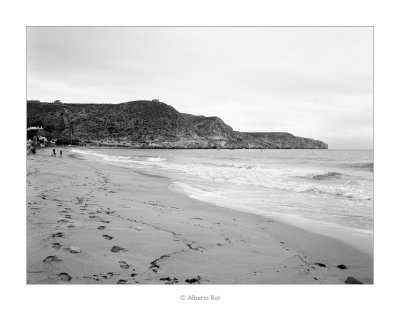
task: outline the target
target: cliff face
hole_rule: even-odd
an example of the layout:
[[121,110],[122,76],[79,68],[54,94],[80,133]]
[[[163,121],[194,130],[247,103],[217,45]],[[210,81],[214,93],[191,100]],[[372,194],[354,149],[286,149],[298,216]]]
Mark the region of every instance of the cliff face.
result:
[[218,117],[197,116],[181,113],[172,107],[163,103],[155,101],[136,101],[119,104],[67,104],[47,103],[35,101],[27,101],[27,126],[43,126],[44,130],[43,135],[49,138],[56,138],[67,141],[100,143],[104,145],[117,146],[124,146],[136,148],[248,148],[301,149],[326,149],[328,145],[320,141],[298,137],[288,133],[243,133],[235,131]]

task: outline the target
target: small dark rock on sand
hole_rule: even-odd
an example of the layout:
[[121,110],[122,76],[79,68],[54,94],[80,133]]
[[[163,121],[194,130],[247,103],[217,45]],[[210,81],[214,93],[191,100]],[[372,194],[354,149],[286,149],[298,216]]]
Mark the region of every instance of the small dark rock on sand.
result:
[[315,263],[315,265],[322,267],[326,267],[326,265],[322,263]]
[[101,230],[102,230],[106,228],[105,226],[100,226],[96,229]]
[[343,264],[341,264],[336,267],[343,270],[348,268],[347,267],[347,266]]
[[112,236],[108,235],[104,234],[106,235],[103,235],[104,238],[108,240],[112,240],[114,238]]
[[348,277],[345,281],[346,284],[363,284],[363,283],[354,278],[350,276],[351,277]]
[[195,277],[197,278],[186,279],[185,282],[191,284],[200,284],[200,280],[201,280],[200,276]]

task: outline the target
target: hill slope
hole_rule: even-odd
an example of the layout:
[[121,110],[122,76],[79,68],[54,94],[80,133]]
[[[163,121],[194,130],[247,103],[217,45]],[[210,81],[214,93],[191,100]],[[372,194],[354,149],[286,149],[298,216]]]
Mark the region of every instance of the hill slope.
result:
[[171,106],[161,102],[153,101],[135,101],[118,104],[75,104],[49,103],[34,101],[27,101],[27,126],[43,126],[44,130],[43,135],[49,138],[56,138],[67,141],[81,142],[83,141],[113,146],[126,146],[136,148],[247,148],[326,149],[328,145],[320,141],[298,137],[288,133],[243,133],[235,131],[218,117],[196,116],[179,112]]

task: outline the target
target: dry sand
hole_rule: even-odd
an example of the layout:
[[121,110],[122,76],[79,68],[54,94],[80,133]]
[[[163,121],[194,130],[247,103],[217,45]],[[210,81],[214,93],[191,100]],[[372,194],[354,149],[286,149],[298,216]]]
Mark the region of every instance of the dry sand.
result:
[[[50,157],[52,150],[45,149],[27,157],[27,284],[189,284],[344,284],[347,277],[351,276],[364,283],[373,283],[373,262],[372,257],[341,242],[284,224],[265,217],[216,206],[195,200],[169,190],[170,179],[116,166],[91,162],[70,156],[68,150],[64,150],[63,158]],[[338,269],[339,264],[344,264],[348,269]]]

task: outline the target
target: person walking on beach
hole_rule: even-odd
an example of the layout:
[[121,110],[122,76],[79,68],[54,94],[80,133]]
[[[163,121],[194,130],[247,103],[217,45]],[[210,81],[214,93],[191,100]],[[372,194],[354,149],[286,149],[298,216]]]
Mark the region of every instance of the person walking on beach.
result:
[[54,157],[52,156],[56,157],[56,152],[54,148],[53,150],[53,154],[50,156]]
[[60,148],[60,159],[62,156],[62,150]]

